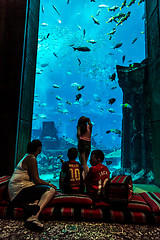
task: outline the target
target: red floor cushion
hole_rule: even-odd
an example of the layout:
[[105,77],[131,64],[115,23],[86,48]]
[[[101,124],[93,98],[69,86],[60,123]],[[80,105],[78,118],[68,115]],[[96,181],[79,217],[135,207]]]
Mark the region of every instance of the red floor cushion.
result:
[[154,213],[158,213],[160,216],[160,193],[148,192],[142,192],[144,193],[140,193],[140,194],[146,202],[150,207],[151,209]]
[[124,207],[122,206],[126,206],[131,198],[132,198],[133,192],[132,180],[130,175],[117,175],[119,176],[115,176],[108,180],[105,187],[105,195],[106,201],[112,205],[119,206]]
[[79,206],[91,207],[93,204],[93,200],[88,196],[84,194],[60,194],[62,195],[57,195],[46,205],[49,206],[53,206],[57,205],[66,206],[71,206],[73,207],[78,205]]
[[9,200],[8,191],[8,183],[10,179],[10,176],[2,176],[4,177],[0,177],[0,202],[3,200]]

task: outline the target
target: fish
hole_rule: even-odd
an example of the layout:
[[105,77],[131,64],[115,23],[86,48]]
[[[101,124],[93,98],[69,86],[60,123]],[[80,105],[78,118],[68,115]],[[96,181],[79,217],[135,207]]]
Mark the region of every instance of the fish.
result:
[[117,43],[113,48],[113,49],[120,48],[121,47],[123,43]]
[[53,55],[57,58],[59,57],[56,55],[57,54],[53,52]]
[[87,101],[83,104],[84,107],[90,104],[90,101],[89,100]]
[[77,121],[77,118],[74,118],[69,120],[70,122]]
[[97,7],[102,8],[108,8],[108,6],[104,4],[101,4]]
[[121,158],[121,149],[114,151],[106,155],[105,154],[105,158]]
[[70,0],[67,0],[67,4],[69,4]]
[[79,87],[81,85],[75,82],[71,84],[71,87]]
[[124,13],[119,12],[119,13],[112,17],[115,19],[119,19],[120,21],[121,18],[126,16],[126,14]]
[[80,47],[73,47],[74,51],[79,50],[77,51],[88,52],[92,50],[87,47],[82,47],[78,46]]
[[92,40],[87,40],[88,43],[92,43],[93,44],[97,43],[95,40],[91,39]]
[[129,7],[137,1],[135,0],[131,0],[128,5],[127,7]]
[[48,33],[45,39],[47,39],[50,35],[50,33]]
[[136,37],[132,42],[133,45],[137,40],[139,38]]
[[107,130],[106,133],[107,134],[111,133],[111,130]]
[[124,0],[120,8],[121,11],[126,5],[126,0]]
[[108,100],[108,104],[112,104],[111,105],[117,100],[114,98],[112,98]]
[[96,14],[96,16],[100,16],[99,15],[101,11],[101,9],[99,9]]
[[59,11],[57,9],[54,5],[52,5],[55,10],[58,14],[59,15],[60,15]]
[[139,0],[138,5],[139,5],[144,2],[146,1],[144,0]]
[[48,24],[46,23],[42,23],[41,26],[48,26]]
[[126,103],[120,105],[124,108],[130,108],[131,110],[132,106],[130,104]]
[[63,156],[64,155],[59,155],[58,154],[57,159],[61,159]]
[[94,15],[91,16],[95,24],[100,25],[99,21],[94,17],[92,16]]
[[58,100],[62,100],[62,98],[61,97],[57,95],[56,98]]
[[116,25],[117,26],[121,24],[128,19],[128,18],[131,14],[131,11],[129,11],[125,16],[121,17],[121,18]]
[[78,100],[83,96],[81,94],[77,94],[76,97],[76,101],[80,101]]
[[119,8],[118,6],[114,6],[110,8],[108,8],[108,11],[114,11]]
[[49,63],[45,63],[41,64],[41,67],[45,67],[49,65]]
[[40,69],[36,68],[36,74],[41,74],[42,73]]
[[109,77],[111,81],[114,81],[116,77],[116,73],[114,73],[110,76]]
[[72,105],[72,103],[71,102],[67,100],[66,102],[68,105]]
[[90,0],[90,2],[97,2],[94,0]]
[[83,85],[79,86],[77,88],[78,91],[82,90],[85,86]]
[[113,86],[112,88],[111,86],[111,90],[113,90],[117,88],[117,86]]
[[44,114],[37,114],[39,115],[35,115],[42,119],[46,119],[48,117]]
[[42,5],[42,13],[44,13],[44,5]]
[[109,111],[111,113],[115,113],[115,110],[111,108],[106,110]]
[[80,66],[81,65],[81,61],[78,57],[79,65]]
[[65,110],[58,110],[58,112],[66,114],[69,112],[67,109],[63,109]]
[[121,130],[117,129],[111,129],[111,133],[112,132],[116,134],[121,135],[122,134]]
[[83,32],[83,36],[85,39],[86,30],[84,28]]
[[116,32],[116,28],[115,27],[112,29],[113,30],[106,34],[108,35],[112,35]]
[[48,105],[46,103],[42,103],[38,105],[41,106],[46,107]]
[[54,85],[51,87],[55,88],[59,88],[60,87],[56,84],[52,84]]
[[110,23],[110,22],[114,21],[114,17],[112,15],[111,19],[110,17],[108,21],[106,21],[106,23]]
[[124,63],[125,59],[125,55],[123,55],[122,59],[122,63]]

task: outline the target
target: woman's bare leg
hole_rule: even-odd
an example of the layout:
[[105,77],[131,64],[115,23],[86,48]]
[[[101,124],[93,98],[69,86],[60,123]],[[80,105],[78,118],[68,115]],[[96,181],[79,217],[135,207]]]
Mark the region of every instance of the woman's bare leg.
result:
[[47,204],[54,196],[56,191],[55,190],[54,188],[51,188],[43,194],[40,199],[38,203],[39,207],[40,205],[40,209],[39,211],[36,215],[32,215],[32,216],[28,218],[29,221],[29,219],[31,220],[32,218],[36,219],[34,218],[38,219],[39,215],[43,209]]

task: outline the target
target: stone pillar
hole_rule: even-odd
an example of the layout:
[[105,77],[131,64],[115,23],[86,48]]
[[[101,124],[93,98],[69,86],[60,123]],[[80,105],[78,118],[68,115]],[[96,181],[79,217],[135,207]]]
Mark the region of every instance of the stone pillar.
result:
[[0,175],[8,174],[12,174],[14,167],[16,163],[15,158],[18,162],[20,158],[26,150],[26,143],[30,140],[31,128],[31,121],[33,104],[33,100],[35,69],[36,51],[38,27],[39,1],[31,0],[1,0],[0,7],[0,117],[0,123],[1,129],[0,134],[1,138],[0,151],[1,155],[0,160]]
[[146,84],[147,84],[149,88],[150,104],[151,108],[150,109],[151,127],[152,139],[153,164],[153,168],[155,179],[155,183],[160,186],[160,2],[159,0],[149,1],[151,0],[146,0],[146,56],[148,59],[148,63],[147,70],[148,80]]
[[134,66],[127,67],[117,66],[118,77],[119,79],[119,84],[122,89],[123,93],[123,109],[122,132],[122,166],[125,170],[130,171],[133,173],[136,173],[144,169],[145,173],[152,169],[152,165],[150,137],[150,129],[149,125],[150,123],[147,114],[148,104],[146,90],[144,86],[146,76],[145,73],[146,66],[143,62],[140,64],[134,64]]

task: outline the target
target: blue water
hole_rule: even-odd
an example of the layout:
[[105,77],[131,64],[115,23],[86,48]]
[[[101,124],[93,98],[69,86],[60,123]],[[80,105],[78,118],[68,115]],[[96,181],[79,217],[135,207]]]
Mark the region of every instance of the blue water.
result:
[[[128,66],[134,62],[139,63],[145,58],[145,33],[144,35],[145,23],[144,13],[145,3],[138,4],[139,0],[130,7],[119,8],[114,12],[107,10],[115,5],[121,6],[123,0],[106,0],[92,2],[89,0],[70,0],[67,5],[67,0],[57,0],[51,1],[45,0],[41,0],[39,26],[37,61],[34,107],[33,114],[33,129],[41,129],[44,121],[54,121],[58,134],[59,138],[67,138],[77,141],[76,136],[76,127],[78,118],[83,115],[90,117],[93,124],[93,136],[97,147],[104,149],[120,150],[121,146],[121,136],[113,132],[106,134],[106,130],[115,129],[121,130],[122,126],[122,108],[123,94],[121,89],[118,84],[117,73],[115,81],[111,81],[110,76],[116,72],[116,65]],[[126,14],[128,11],[132,11],[130,17],[124,22],[116,27],[116,22],[105,23],[112,17],[121,12]],[[77,47],[82,46],[88,47],[91,51],[88,52],[74,51],[73,47]],[[116,31],[110,41],[108,34],[115,26]],[[117,100],[111,105],[107,102],[111,97]],[[121,47],[114,49],[112,48],[118,43],[123,43]],[[99,21],[99,25],[94,23],[92,15]],[[82,90],[78,91],[76,86],[85,86]],[[76,101],[76,94],[81,94],[79,101]],[[97,42],[93,44],[88,41],[93,40]],[[122,64],[122,58],[125,54],[125,60]],[[107,6],[103,7],[98,7],[102,4]],[[109,109],[115,110],[113,114]],[[57,11],[52,7],[53,3]],[[52,86],[58,85],[58,89]],[[138,39],[132,44],[135,38]],[[127,0],[128,5],[131,0]],[[99,10],[99,16],[96,15]],[[52,150],[60,149],[58,147]],[[70,104],[66,103],[67,100]]]

